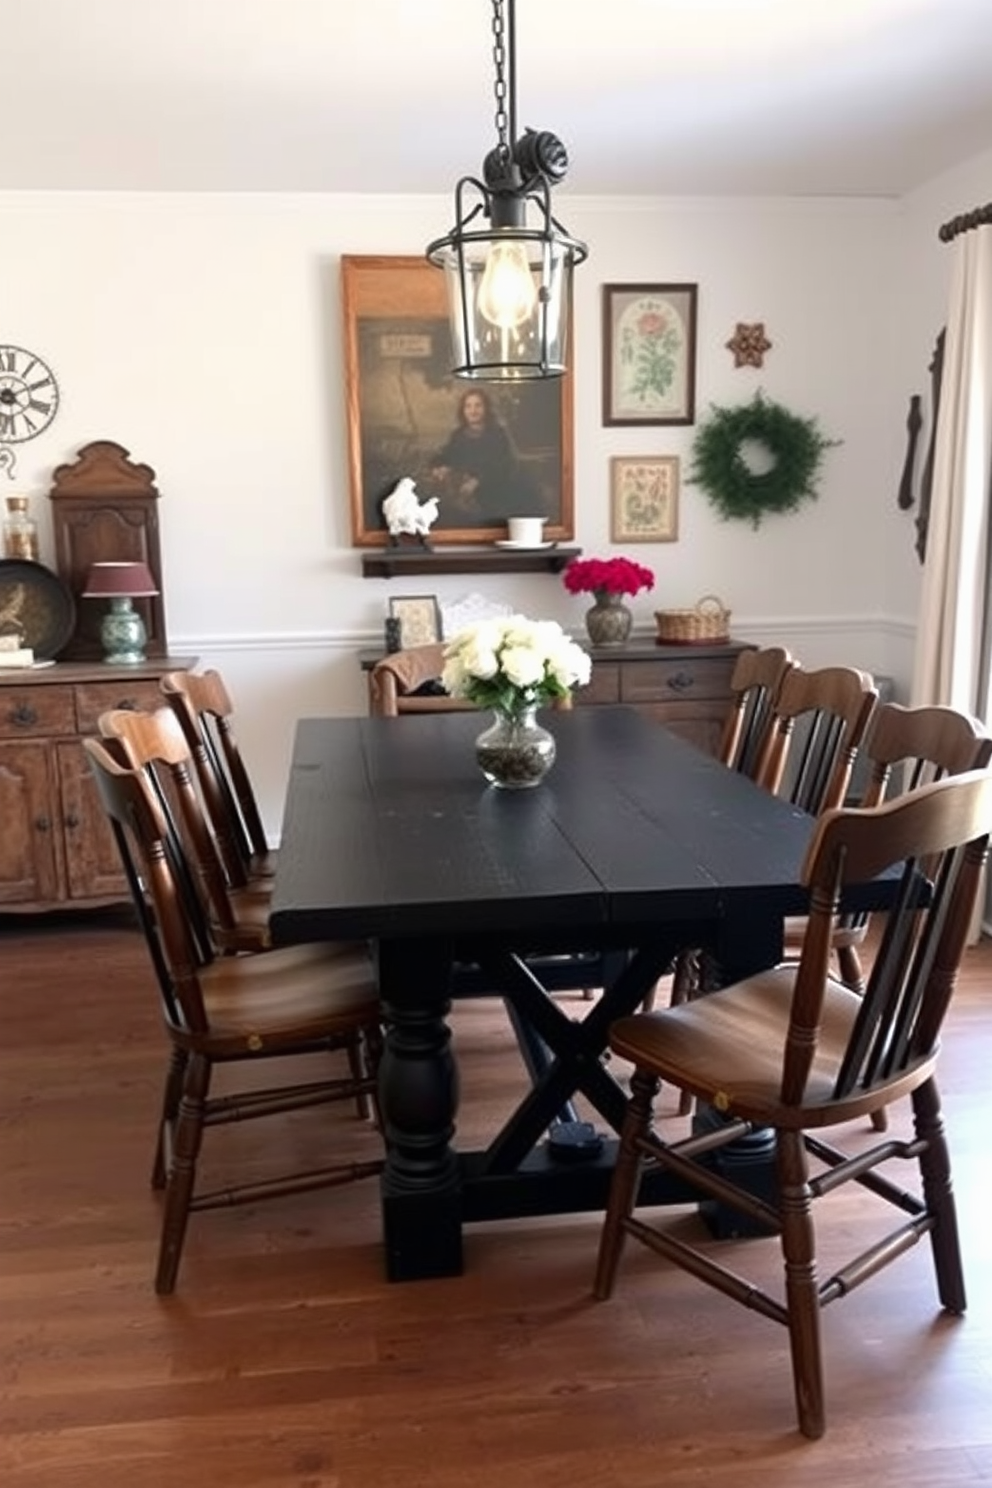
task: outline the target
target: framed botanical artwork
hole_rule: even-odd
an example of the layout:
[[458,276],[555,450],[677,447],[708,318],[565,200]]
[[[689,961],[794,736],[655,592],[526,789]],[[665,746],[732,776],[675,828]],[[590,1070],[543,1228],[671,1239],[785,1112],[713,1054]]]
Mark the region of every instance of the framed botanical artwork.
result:
[[678,536],[679,461],[676,456],[634,457],[619,456],[610,460],[611,542],[618,543],[676,541]]
[[412,477],[419,500],[438,498],[438,516],[429,536],[436,543],[484,543],[505,537],[509,516],[543,516],[545,539],[557,541],[573,538],[573,399],[571,371],[561,378],[501,383],[454,379],[444,275],[421,257],[343,255],[341,261],[352,542],[359,547],[385,546],[388,536],[380,505],[401,477]]
[[602,417],[604,426],[693,424],[695,417],[695,392],[697,292],[696,284],[608,284],[603,286],[603,338]]
[[420,596],[394,596],[389,599],[389,618],[399,622],[399,640],[401,648],[405,649],[410,647],[435,643],[442,639],[442,620],[440,607],[436,595]]

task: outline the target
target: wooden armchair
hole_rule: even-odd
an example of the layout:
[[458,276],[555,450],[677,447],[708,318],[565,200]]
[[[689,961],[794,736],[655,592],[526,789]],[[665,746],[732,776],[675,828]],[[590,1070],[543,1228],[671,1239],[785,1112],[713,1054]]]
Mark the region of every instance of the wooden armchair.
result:
[[456,699],[444,693],[423,695],[417,691],[426,684],[439,681],[444,663],[444,642],[409,648],[385,656],[374,665],[369,675],[369,710],[372,715],[393,717],[408,713],[423,713],[472,710],[473,705],[463,699]]

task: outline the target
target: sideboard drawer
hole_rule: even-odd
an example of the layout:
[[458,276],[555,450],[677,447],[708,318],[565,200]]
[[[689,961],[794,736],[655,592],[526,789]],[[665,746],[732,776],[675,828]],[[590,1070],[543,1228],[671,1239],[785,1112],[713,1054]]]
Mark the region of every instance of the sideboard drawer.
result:
[[74,734],[76,729],[72,687],[53,685],[4,688],[0,696],[0,738],[48,737]]
[[729,684],[737,652],[725,658],[666,659],[622,667],[620,681],[621,701],[635,704],[718,698],[729,699]]
[[76,689],[76,712],[79,733],[97,733],[99,717],[106,711],[117,709],[152,711],[166,704],[157,682],[123,677],[105,682],[80,684]]
[[593,666],[589,683],[576,692],[576,702],[582,705],[590,704],[609,704],[619,702],[621,697],[620,664],[603,663],[598,661]]

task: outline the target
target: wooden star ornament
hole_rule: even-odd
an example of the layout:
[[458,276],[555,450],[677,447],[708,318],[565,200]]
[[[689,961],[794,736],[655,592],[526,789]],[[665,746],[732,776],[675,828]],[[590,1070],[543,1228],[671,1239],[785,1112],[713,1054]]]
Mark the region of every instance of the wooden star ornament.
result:
[[734,336],[724,344],[733,353],[735,367],[751,366],[761,368],[764,361],[764,354],[774,345],[765,336],[764,322],[750,323],[737,322]]

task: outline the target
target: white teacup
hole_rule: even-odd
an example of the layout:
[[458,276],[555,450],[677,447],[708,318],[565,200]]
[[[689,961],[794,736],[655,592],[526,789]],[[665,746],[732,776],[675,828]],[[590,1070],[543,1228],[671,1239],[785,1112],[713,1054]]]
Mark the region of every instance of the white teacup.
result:
[[543,528],[546,518],[530,516],[509,517],[507,523],[509,540],[516,544],[524,546],[539,546],[543,540]]

